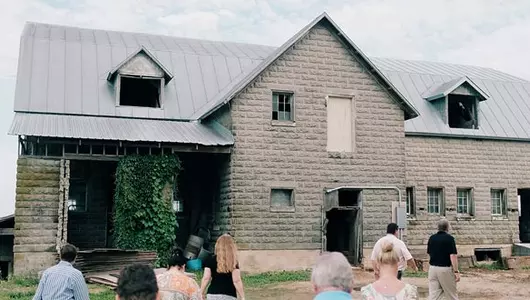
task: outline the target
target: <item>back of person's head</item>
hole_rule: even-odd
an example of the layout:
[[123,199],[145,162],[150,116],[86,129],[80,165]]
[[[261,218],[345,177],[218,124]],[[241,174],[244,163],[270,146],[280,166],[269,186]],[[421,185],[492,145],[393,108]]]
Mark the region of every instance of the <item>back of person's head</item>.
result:
[[229,273],[236,269],[237,263],[237,248],[234,239],[228,234],[222,234],[218,239],[215,246],[215,252],[217,263],[217,273]]
[[387,230],[387,234],[395,234],[398,230],[399,227],[398,226],[396,223],[390,223],[389,225],[388,223]]
[[318,257],[312,271],[311,280],[314,289],[317,293],[323,290],[340,290],[351,294],[353,287],[353,273],[350,264],[344,255],[338,252],[327,252]]
[[139,264],[134,264],[128,266],[121,271],[116,290],[117,294],[119,300],[156,300],[158,296],[158,288],[156,276],[152,268],[147,265]]
[[439,220],[437,225],[438,229],[438,231],[448,232],[449,228],[449,223],[447,219],[444,218]]
[[174,267],[180,267],[185,266],[188,261],[188,260],[184,255],[182,250],[180,249],[175,249],[171,255],[168,261],[168,266],[169,268]]
[[63,261],[70,262],[70,263],[74,262],[77,256],[77,248],[74,246],[70,244],[65,244],[65,245],[61,247],[60,254],[60,259]]
[[395,265],[397,266],[399,262],[399,257],[397,252],[395,251],[394,246],[392,243],[386,242],[388,243],[383,244],[382,246],[382,250],[379,254],[377,258],[377,263],[380,265]]

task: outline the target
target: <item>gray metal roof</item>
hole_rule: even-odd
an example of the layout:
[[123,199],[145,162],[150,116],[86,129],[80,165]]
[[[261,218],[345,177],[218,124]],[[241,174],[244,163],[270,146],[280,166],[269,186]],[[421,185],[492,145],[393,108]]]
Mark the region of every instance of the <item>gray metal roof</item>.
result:
[[[216,42],[164,36],[76,28],[45,24],[27,23],[22,34],[20,50],[15,101],[15,111],[129,117],[181,119],[190,119],[193,114],[215,99],[235,81],[251,71],[265,58],[274,51],[274,47],[224,42]],[[112,86],[107,81],[107,75],[142,47],[147,50],[166,68],[174,78],[165,86],[164,97],[164,109],[116,106],[116,100]]]
[[165,120],[87,116],[51,114],[25,113],[16,113],[9,133],[13,135],[22,135],[48,137],[104,140],[127,141],[140,141],[187,144],[195,144],[207,146],[228,146],[234,143],[231,133],[220,125],[214,123],[209,125],[193,122],[188,122]]
[[[501,139],[530,140],[530,82],[525,80],[493,69],[470,66],[418,61],[409,61],[392,59],[372,58],[373,62],[382,72],[413,104],[420,113],[420,117],[405,121],[405,129],[408,134],[444,135]],[[435,86],[442,85],[453,80],[459,81],[463,76],[467,76],[474,84],[489,96],[487,100],[480,102],[478,113],[478,123],[479,129],[459,129],[451,128],[444,123],[435,106],[424,98],[424,92]]]
[[[75,28],[44,24],[28,23],[22,34],[15,101],[15,111],[61,114],[182,120],[196,119],[207,114],[224,103],[281,53],[285,47],[276,48],[265,46],[209,41],[153,35]],[[396,90],[397,99],[403,107],[419,112],[420,116],[406,121],[405,128],[408,134],[454,135],[510,139],[530,139],[530,83],[517,77],[487,68],[440,63],[375,58],[367,59],[344,34],[344,40],[352,45],[352,50],[365,59],[368,68],[375,64],[374,75],[382,74],[381,82]],[[164,109],[116,106],[113,87],[107,81],[108,74],[143,46],[173,76],[164,93]],[[480,103],[479,112],[479,129],[451,129],[443,121],[433,105],[424,99],[425,92],[434,90],[453,80],[457,83],[463,77],[467,78],[488,96],[487,100]],[[341,33],[339,29],[327,15],[323,14],[283,45],[288,45],[302,37],[311,26],[325,19]]]
[[464,84],[468,84],[481,96],[480,99],[481,101],[485,100],[490,97],[479,87],[470,79],[466,76],[461,77],[439,84],[434,84],[428,89],[423,93],[423,98],[429,101],[441,98],[446,96],[455,90],[455,89]]
[[201,119],[207,116],[216,110],[216,109],[229,101],[249,84],[254,79],[296,43],[308,34],[311,29],[318,24],[322,24],[333,30],[349,49],[376,78],[392,95],[392,97],[404,111],[406,119],[417,117],[418,113],[414,107],[409,102],[392,84],[388,79],[384,77],[363,52],[357,47],[331,18],[328,14],[324,12],[303,28],[270,55],[253,70],[238,81],[235,81],[231,88],[226,91],[228,93],[220,94],[203,109],[193,116]]

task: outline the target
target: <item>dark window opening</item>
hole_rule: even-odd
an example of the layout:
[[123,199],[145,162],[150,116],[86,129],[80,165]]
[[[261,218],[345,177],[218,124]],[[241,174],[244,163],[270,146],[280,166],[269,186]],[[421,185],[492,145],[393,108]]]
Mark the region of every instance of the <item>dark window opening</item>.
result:
[[65,153],[72,154],[76,154],[77,152],[77,145],[73,144],[65,144]]
[[474,251],[475,256],[478,262],[485,261],[500,261],[501,257],[501,250],[498,248],[476,248]]
[[411,217],[415,215],[415,206],[414,191],[414,187],[407,187],[406,190],[406,212],[408,217]]
[[478,129],[477,114],[477,108],[476,99],[474,96],[452,95],[448,95],[448,118],[450,128],[477,129]]
[[105,154],[108,155],[116,155],[117,153],[117,147],[115,146],[106,146],[104,147],[105,151]]
[[349,207],[358,206],[359,204],[360,191],[356,190],[339,190],[338,199],[339,206],[344,207]]
[[272,120],[285,121],[294,121],[293,114],[293,94],[285,93],[273,93],[273,99]]
[[96,154],[101,155],[103,154],[103,148],[105,148],[101,145],[92,145],[92,154]]
[[125,77],[121,77],[120,86],[120,105],[125,106],[132,106],[143,107],[160,108],[160,97],[161,79],[149,79]]
[[62,144],[48,144],[47,147],[47,156],[62,156],[63,154],[63,148]]
[[81,154],[90,154],[90,145],[84,144],[82,144],[78,146],[78,153]]

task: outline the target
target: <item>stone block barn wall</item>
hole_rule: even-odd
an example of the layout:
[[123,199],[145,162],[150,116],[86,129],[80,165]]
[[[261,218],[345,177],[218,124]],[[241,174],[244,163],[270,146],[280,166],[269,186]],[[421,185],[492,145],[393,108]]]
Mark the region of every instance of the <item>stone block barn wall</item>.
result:
[[29,158],[19,158],[17,162],[17,174],[15,220],[14,261],[14,271],[16,275],[35,275],[39,271],[54,264],[56,260],[56,240],[58,216],[59,194],[60,160],[33,159]]
[[[530,188],[530,169],[527,164],[530,159],[530,147],[529,143],[448,138],[414,137],[406,136],[406,180],[407,186],[415,186],[417,220],[410,221],[407,236],[408,244],[425,246],[428,240],[429,235],[436,231],[436,222],[441,217],[427,214],[427,187],[443,187],[447,209],[445,213],[452,226],[452,231],[459,246],[484,244],[482,245],[502,244],[509,245],[519,240],[517,204],[517,188]],[[457,220],[456,211],[457,200],[456,191],[457,187],[466,188],[473,188],[473,196],[475,208],[475,220]],[[507,193],[508,220],[497,220],[492,217],[490,192],[492,188],[505,188]]]
[[[235,235],[239,248],[250,250],[321,250],[321,208],[324,196],[324,189],[344,185],[394,185],[404,189],[405,177],[405,160],[404,113],[368,72],[337,38],[324,25],[317,25],[300,41],[275,62],[248,87],[231,102],[231,129],[235,137],[235,143],[229,169],[229,187],[225,186],[232,198],[221,202],[227,206],[232,202],[232,217],[231,232]],[[355,94],[355,152],[347,155],[326,152],[327,123],[326,97],[330,94]],[[370,247],[385,232],[387,223],[391,220],[391,202],[398,199],[396,191],[367,191],[363,193],[364,247]],[[295,126],[277,126],[271,123],[272,90],[285,90],[294,92],[295,104]],[[270,212],[271,187],[295,188],[295,212]]]

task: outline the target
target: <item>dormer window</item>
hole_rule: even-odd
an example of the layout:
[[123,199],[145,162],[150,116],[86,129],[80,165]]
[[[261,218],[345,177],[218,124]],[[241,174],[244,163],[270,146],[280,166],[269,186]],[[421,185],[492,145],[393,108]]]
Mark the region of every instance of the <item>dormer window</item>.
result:
[[163,86],[163,80],[160,78],[145,78],[121,75],[119,77],[120,82],[119,93],[119,106],[130,106],[143,107],[160,108],[161,104],[160,97]]
[[166,68],[146,49],[143,47],[123,61],[109,73],[107,80],[114,84],[116,95],[116,106],[126,106],[155,108],[163,108],[163,103],[164,87],[173,77]]
[[469,96],[454,94],[449,94],[448,97],[448,123],[450,128],[478,129],[477,114],[477,101],[475,96]]
[[472,81],[466,77],[462,77],[444,83],[432,85],[423,95],[424,99],[430,102],[439,112],[443,120],[450,128],[475,129],[479,129],[479,120],[478,115],[480,102],[486,100],[489,96]]

